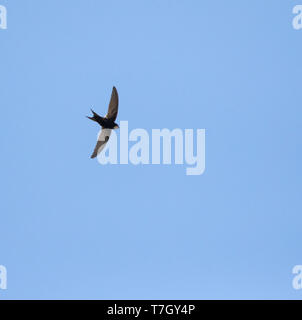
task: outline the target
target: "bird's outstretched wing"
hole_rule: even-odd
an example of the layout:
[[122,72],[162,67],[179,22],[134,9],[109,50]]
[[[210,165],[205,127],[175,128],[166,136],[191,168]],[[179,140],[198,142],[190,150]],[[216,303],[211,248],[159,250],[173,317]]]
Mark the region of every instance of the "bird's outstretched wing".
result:
[[105,146],[108,141],[111,134],[112,129],[102,129],[98,137],[97,143],[94,150],[93,155],[92,153],[91,158],[93,158],[97,157],[98,154],[103,150]]
[[111,120],[114,121],[116,120],[118,112],[118,93],[116,88],[114,87],[113,87],[110,101],[106,118]]

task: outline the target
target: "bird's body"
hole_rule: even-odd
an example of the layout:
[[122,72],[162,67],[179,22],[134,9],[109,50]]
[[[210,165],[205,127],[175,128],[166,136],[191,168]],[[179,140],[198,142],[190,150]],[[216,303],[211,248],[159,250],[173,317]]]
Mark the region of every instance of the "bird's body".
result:
[[93,117],[87,117],[90,119],[98,123],[102,128],[102,129],[98,137],[98,140],[93,153],[90,158],[94,158],[102,151],[109,139],[112,129],[116,129],[120,127],[115,123],[118,111],[118,95],[117,91],[115,87],[113,87],[110,101],[107,114],[104,118],[100,116],[92,110],[91,110],[93,114]]
[[92,111],[94,113],[94,117],[87,117],[97,122],[102,128],[107,129],[117,129],[118,127],[118,126],[115,122],[110,119],[105,118],[107,117],[102,117],[98,115]]

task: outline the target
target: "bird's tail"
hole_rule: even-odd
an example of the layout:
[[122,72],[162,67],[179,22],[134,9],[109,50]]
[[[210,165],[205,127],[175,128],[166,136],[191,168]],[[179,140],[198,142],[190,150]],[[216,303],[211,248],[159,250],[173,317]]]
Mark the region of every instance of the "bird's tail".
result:
[[101,121],[102,117],[100,116],[91,109],[92,114],[93,112],[93,117],[86,116],[88,117],[86,118],[88,118],[94,121],[99,122],[100,119]]

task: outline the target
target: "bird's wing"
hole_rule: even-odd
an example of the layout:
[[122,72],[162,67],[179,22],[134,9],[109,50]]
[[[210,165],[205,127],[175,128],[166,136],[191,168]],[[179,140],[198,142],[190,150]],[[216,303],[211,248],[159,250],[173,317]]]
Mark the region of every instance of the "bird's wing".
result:
[[93,158],[97,157],[98,154],[103,150],[105,146],[108,141],[111,134],[112,129],[102,129],[98,137],[97,143],[94,150],[92,156],[91,154],[91,158]]
[[111,120],[114,121],[115,121],[117,116],[118,110],[118,93],[115,87],[113,87],[110,101],[106,118]]

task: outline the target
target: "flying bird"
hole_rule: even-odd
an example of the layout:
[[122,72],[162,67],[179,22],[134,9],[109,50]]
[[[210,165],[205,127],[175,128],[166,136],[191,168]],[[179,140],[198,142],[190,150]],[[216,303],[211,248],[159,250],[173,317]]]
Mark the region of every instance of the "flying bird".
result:
[[100,116],[91,109],[92,113],[93,113],[93,117],[86,117],[98,123],[102,128],[102,129],[98,137],[97,143],[94,150],[92,156],[91,154],[91,158],[95,158],[104,148],[110,137],[110,136],[112,129],[117,129],[119,128],[118,124],[114,123],[117,117],[118,109],[118,93],[115,87],[113,87],[110,101],[107,114],[104,118]]

